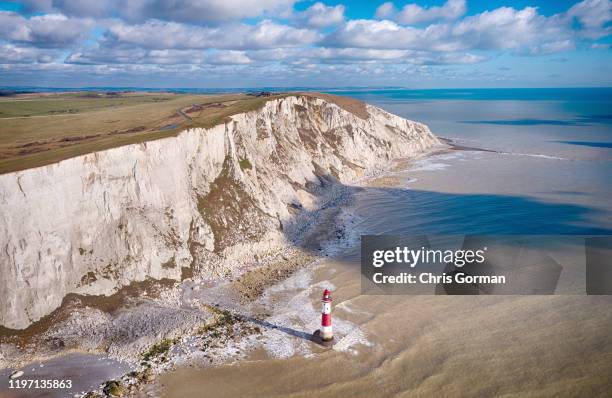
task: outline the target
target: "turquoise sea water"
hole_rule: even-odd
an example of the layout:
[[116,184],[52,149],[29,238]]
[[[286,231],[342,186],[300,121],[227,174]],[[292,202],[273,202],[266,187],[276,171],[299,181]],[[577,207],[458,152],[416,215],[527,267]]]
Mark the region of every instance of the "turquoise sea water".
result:
[[466,151],[443,155],[417,162],[407,174],[408,179],[404,188],[366,190],[360,194],[361,212],[371,233],[588,234],[612,234],[612,89],[531,89],[395,90],[358,90],[333,92],[360,99],[401,116],[426,123],[436,135],[452,139],[462,145],[491,149],[500,153]]

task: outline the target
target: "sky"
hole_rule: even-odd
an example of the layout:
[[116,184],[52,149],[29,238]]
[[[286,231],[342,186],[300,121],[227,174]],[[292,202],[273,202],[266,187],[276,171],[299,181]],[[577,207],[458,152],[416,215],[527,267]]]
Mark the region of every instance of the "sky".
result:
[[612,0],[554,1],[461,0],[375,1],[336,0],[318,1],[277,0],[27,0],[23,1],[0,1],[0,86],[79,87],[184,87],[207,88],[262,87],[377,87],[386,86],[416,88],[495,87],[612,87]]

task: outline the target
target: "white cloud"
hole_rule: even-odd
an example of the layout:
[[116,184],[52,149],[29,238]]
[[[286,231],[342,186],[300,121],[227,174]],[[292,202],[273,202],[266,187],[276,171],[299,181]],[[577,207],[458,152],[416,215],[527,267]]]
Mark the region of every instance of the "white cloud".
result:
[[548,17],[537,14],[537,9],[530,7],[519,10],[507,7],[504,7],[467,17],[457,22],[434,24],[421,28],[400,25],[389,20],[357,20],[349,21],[326,39],[325,44],[338,47],[350,47],[400,49],[440,52],[458,52],[474,50],[503,51],[535,54],[569,50],[574,47],[574,36],[566,18],[559,15]]
[[240,65],[249,64],[251,61],[247,55],[241,51],[230,51],[224,50],[218,51],[193,50],[157,49],[153,50],[137,49],[123,49],[96,48],[74,52],[67,57],[66,63],[84,65],[125,64],[177,65],[185,65],[189,64],[198,65]]
[[397,11],[397,10],[392,2],[385,2],[376,9],[376,13],[375,14],[376,18],[383,19],[390,19]]
[[548,42],[533,46],[528,50],[530,54],[537,55],[541,55],[550,54],[568,51],[574,50],[576,47],[574,42],[570,40],[562,40],[556,41]]
[[408,56],[410,52],[406,50],[386,50],[367,48],[319,48],[308,54],[311,58],[338,61],[363,61],[376,60],[381,61],[396,60],[400,60]]
[[444,5],[425,8],[415,4],[406,4],[401,11],[397,10],[394,5],[390,2],[385,3],[378,7],[376,13],[377,18],[387,18],[392,19],[402,24],[417,24],[441,20],[450,21],[456,20],[465,14],[466,10],[466,0],[448,0]]
[[304,53],[304,48],[274,48],[272,49],[268,49],[256,50],[248,51],[249,58],[255,61],[264,62],[279,62],[288,60],[293,59]]
[[475,64],[487,60],[487,56],[473,54],[471,53],[454,52],[452,53],[438,53],[436,54],[426,53],[419,57],[416,57],[414,63],[428,65],[440,65],[463,64]]
[[295,0],[225,0],[221,1],[215,0],[132,0],[126,3],[127,7],[120,11],[121,15],[131,20],[141,21],[151,18],[173,21],[195,23],[220,22],[260,16],[263,14],[278,15],[288,14],[292,8]]
[[[521,54],[526,56],[564,52],[577,48],[610,48],[592,41],[611,34],[611,0],[584,0],[560,14],[545,17],[534,6],[521,9],[502,7],[465,17],[465,0],[449,0],[439,6],[425,8],[412,3],[398,10],[391,1],[378,6],[375,19],[346,20],[344,5],[328,6],[320,0],[299,13],[293,9],[294,0],[152,0],[110,1],[28,0],[25,7],[36,15],[0,11],[0,63],[26,69],[28,63],[36,64],[39,70],[53,70],[52,65],[62,65],[58,60],[69,51],[63,70],[88,70],[111,74],[121,70],[168,73],[182,68],[203,71],[246,70],[256,73],[325,73],[333,71],[339,73],[374,74],[397,67],[414,68],[417,64],[425,71],[437,69],[432,65],[476,64],[501,53]],[[90,36],[93,28],[102,35]],[[257,22],[243,19],[253,17]]]
[[474,16],[467,17],[455,25],[452,30],[452,38],[459,41],[464,48],[473,48],[485,50],[498,50],[531,51],[540,46],[552,43],[566,41],[571,39],[571,31],[558,16],[546,17],[538,14],[536,8],[529,7],[519,10],[507,7],[503,7],[492,11],[488,11]]
[[270,21],[262,21],[254,27],[250,26],[246,27],[243,32],[243,36],[240,41],[236,46],[238,48],[260,48],[283,47],[290,47],[311,44],[320,39],[321,35],[317,31],[309,29],[301,29],[295,28],[285,25],[276,24]]
[[33,13],[61,13],[65,15],[81,17],[103,17],[109,15],[118,4],[118,0],[107,0],[103,1],[95,0],[80,0],[76,1],[72,0],[22,0],[21,2],[25,7],[26,11]]
[[207,58],[207,63],[218,65],[240,65],[249,64],[253,61],[242,51],[217,51],[211,56]]
[[29,36],[29,30],[26,24],[26,20],[18,14],[11,12],[0,11],[0,38],[5,40],[20,41],[26,41]]
[[100,18],[112,15],[114,8],[117,4],[117,2],[112,0],[77,0],[79,1],[71,0],[57,0],[54,2],[58,5],[57,9],[61,12],[67,15],[81,17],[87,17]]
[[94,26],[94,21],[87,19],[69,18],[60,14],[50,14],[32,17],[27,19],[16,13],[0,11],[0,39],[9,40],[15,42],[27,43],[42,47],[62,47],[83,40]]
[[204,61],[204,52],[199,50],[169,50],[171,49],[159,50],[129,49],[113,49],[96,48],[72,53],[67,57],[66,62],[72,64],[90,65],[105,64],[183,64],[200,63]]
[[592,39],[596,39],[610,34],[612,30],[610,23],[612,20],[612,1],[608,0],[585,0],[575,5],[568,10],[567,16],[578,21],[580,25],[580,35]]
[[313,60],[317,59],[342,63],[352,63],[356,61],[370,62],[373,61],[385,63],[397,63],[423,65],[464,64],[474,64],[484,61],[487,57],[466,53],[434,53],[427,51],[397,50],[387,50],[354,48],[321,48],[305,55],[309,57]]
[[337,25],[344,21],[344,14],[345,8],[343,5],[331,6],[327,6],[321,2],[317,2],[303,12],[296,14],[296,19],[300,24],[316,28],[321,28],[329,26]]
[[416,43],[417,36],[419,32],[416,28],[402,27],[391,21],[385,20],[381,21],[367,20],[351,20],[327,37],[325,43],[337,47],[383,48],[384,49],[395,48],[397,49],[413,47]]
[[257,17],[263,15],[289,15],[295,0],[159,0],[131,0],[127,1],[117,0],[25,0],[24,4],[29,12],[59,12],[67,15],[97,17],[95,18],[117,16],[133,22],[141,22],[152,19],[199,24],[214,23]]
[[427,51],[363,48],[333,48],[319,47],[321,48],[302,49],[298,48],[286,49],[260,50],[247,52],[250,58],[260,62],[282,61],[296,65],[316,65],[320,63],[335,64],[383,63],[416,64],[420,65],[427,64],[433,65],[444,64],[471,64],[484,61],[487,57],[464,52],[450,53],[434,53]]
[[274,23],[266,20],[255,25],[237,24],[225,25],[218,27],[204,27],[152,20],[140,25],[130,25],[120,22],[111,25],[105,39],[105,44],[111,46],[131,46],[152,49],[194,49],[198,48],[239,49],[267,48],[276,47],[287,47],[305,45],[315,42],[320,36],[316,31],[308,29],[300,29]]
[[53,61],[55,54],[49,50],[47,50],[29,47],[20,47],[9,44],[0,45],[0,64],[9,64],[32,63],[49,63]]

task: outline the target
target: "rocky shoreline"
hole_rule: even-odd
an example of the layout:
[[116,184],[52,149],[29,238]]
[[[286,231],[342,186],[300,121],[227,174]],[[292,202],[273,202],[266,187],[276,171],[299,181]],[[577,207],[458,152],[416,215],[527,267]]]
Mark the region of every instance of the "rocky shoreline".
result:
[[[86,397],[134,395],[145,394],[156,388],[154,384],[157,375],[179,366],[213,366],[242,359],[263,339],[263,332],[279,327],[269,319],[276,309],[269,303],[262,303],[261,297],[267,290],[283,281],[305,267],[311,270],[321,258],[331,256],[339,250],[356,244],[360,232],[353,227],[353,215],[345,211],[351,200],[351,192],[366,184],[370,185],[387,174],[399,162],[395,162],[370,172],[352,186],[330,191],[330,195],[309,225],[305,226],[300,237],[300,245],[288,245],[273,255],[260,259],[257,264],[247,264],[235,268],[233,273],[215,281],[204,275],[194,274],[191,278],[168,285],[158,285],[145,290],[143,297],[131,298],[110,314],[91,306],[77,306],[70,308],[69,318],[51,326],[45,333],[35,337],[24,347],[2,345],[5,368],[18,369],[27,364],[74,352],[100,353],[127,364],[131,370],[119,378],[103,382],[97,389],[81,394]],[[45,349],[51,341],[55,342],[53,349]]]
[[[169,230],[160,234],[164,242],[149,240],[147,244],[173,245],[174,260],[161,264],[155,280],[150,277],[123,286],[111,294],[67,294],[58,309],[21,331],[0,329],[0,368],[16,370],[26,364],[57,358],[70,353],[86,353],[98,355],[126,364],[130,370],[118,378],[106,381],[88,394],[135,394],[148,389],[157,375],[176,366],[192,364],[211,366],[243,358],[253,347],[262,342],[261,331],[279,328],[282,322],[275,323],[273,313],[280,307],[267,298],[268,290],[308,268],[316,267],[317,261],[355,243],[359,237],[351,215],[344,211],[351,200],[351,193],[365,182],[389,172],[394,159],[415,157],[441,146],[425,126],[396,117],[376,108],[363,105],[372,118],[366,121],[318,98],[273,100],[263,112],[236,116],[242,121],[233,125],[233,134],[244,134],[250,124],[259,126],[259,120],[268,120],[270,113],[281,112],[284,118],[299,117],[299,123],[309,125],[313,132],[286,130],[286,135],[293,134],[305,151],[292,156],[317,158],[302,175],[287,176],[304,160],[292,160],[296,164],[265,163],[263,154],[256,155],[245,141],[251,138],[230,136],[229,154],[218,156],[219,176],[207,185],[208,194],[198,193],[196,207],[199,226],[194,228],[192,210],[178,209],[167,211]],[[274,184],[283,184],[285,191],[270,198],[279,211],[284,208],[285,216],[268,217],[273,205],[262,196],[261,178],[265,175]],[[127,239],[128,250],[139,242],[139,235],[132,225],[130,235],[124,238],[126,215],[121,215],[117,229],[120,240]],[[251,240],[249,222],[260,222],[257,228],[273,228],[258,232],[259,241],[253,244],[240,243],[241,239]],[[240,214],[223,200],[226,194],[238,194],[232,199],[242,203]],[[98,271],[90,271],[92,287],[104,282]],[[193,261],[189,267],[182,266],[186,259],[176,260],[187,249]],[[109,270],[104,278],[122,280],[121,270]],[[366,155],[349,145],[365,145],[375,152]],[[345,123],[343,137],[329,126]],[[285,150],[295,144],[279,142],[276,151]],[[278,140],[287,140],[272,127],[266,126]],[[190,141],[202,132],[188,132]],[[179,230],[180,225],[187,226],[186,237]],[[341,162],[346,168],[337,169],[334,162]],[[270,173],[283,178],[279,180],[270,179]],[[216,208],[219,213],[209,214],[209,208]],[[235,216],[241,220],[230,228],[228,222],[236,223]],[[229,245],[219,252],[220,244]],[[321,155],[331,148],[333,153]],[[88,254],[84,248],[78,255]],[[331,162],[322,167],[320,162]]]

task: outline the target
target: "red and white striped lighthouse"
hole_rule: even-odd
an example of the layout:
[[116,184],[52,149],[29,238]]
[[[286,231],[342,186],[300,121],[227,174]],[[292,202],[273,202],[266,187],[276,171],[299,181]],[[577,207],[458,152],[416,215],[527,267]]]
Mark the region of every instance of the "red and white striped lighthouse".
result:
[[333,334],[331,318],[331,305],[332,301],[330,289],[325,289],[323,293],[322,306],[322,319],[320,332],[320,336],[323,341],[331,341],[333,338]]

